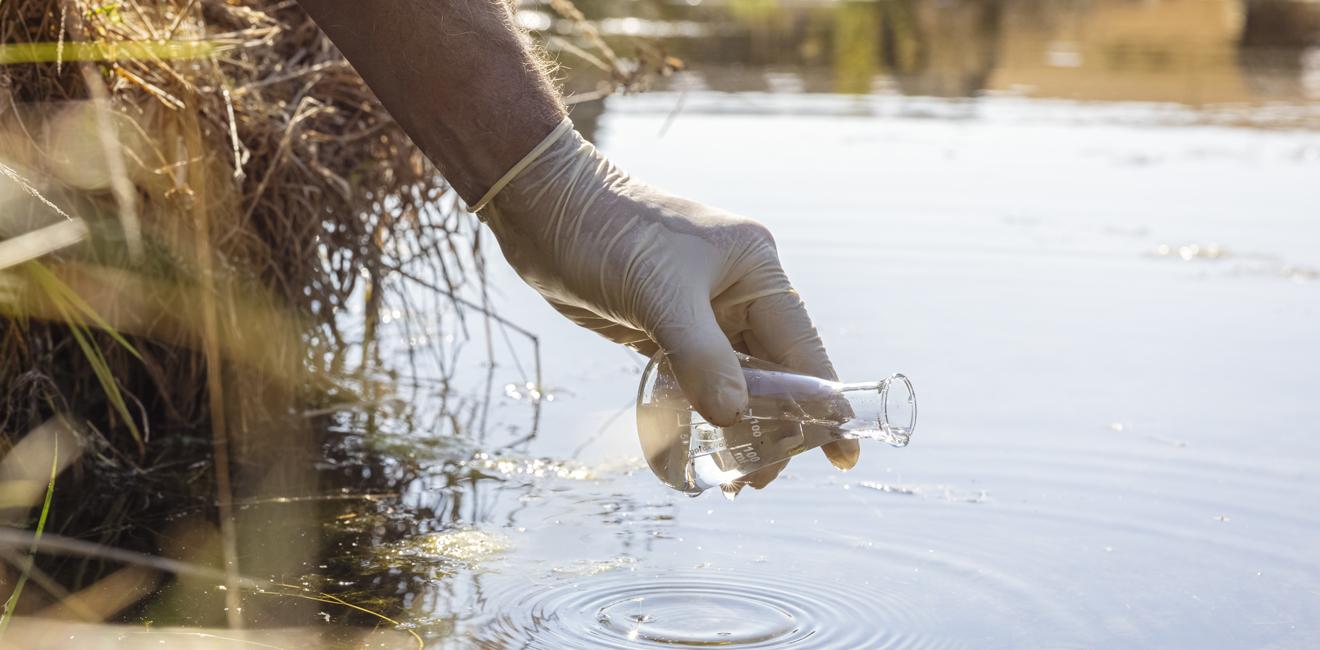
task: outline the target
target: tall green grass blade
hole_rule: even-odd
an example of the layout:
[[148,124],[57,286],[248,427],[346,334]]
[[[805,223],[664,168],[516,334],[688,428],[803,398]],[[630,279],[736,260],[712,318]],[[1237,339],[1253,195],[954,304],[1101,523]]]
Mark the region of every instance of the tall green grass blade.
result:
[[28,558],[10,596],[4,605],[4,612],[0,616],[0,637],[2,637],[12,618],[23,589],[31,573],[42,535],[46,524],[52,501],[55,482],[59,468],[58,437],[52,438],[53,444],[51,471],[43,504],[33,537]]
[[138,41],[110,41],[11,43],[0,44],[0,64],[5,65],[29,63],[51,63],[59,61],[114,61],[155,60],[168,61],[206,58],[229,49],[217,43],[208,41],[175,41],[150,42]]
[[104,331],[121,346],[138,360],[142,360],[141,356],[132,344],[126,339],[70,287],[62,281],[44,266],[37,262],[31,262],[25,265],[28,271],[42,288],[48,297],[54,299],[57,294],[60,299],[65,301],[84,317],[89,320],[99,329]]
[[128,409],[127,404],[99,347],[89,336],[90,331],[84,326],[70,322],[70,331],[87,359],[112,406],[124,420],[141,453],[145,453],[145,442]]
[[99,346],[91,337],[91,332],[83,317],[89,318],[108,333],[136,358],[141,359],[137,351],[68,286],[41,264],[29,261],[24,266],[58,312],[62,321],[68,326],[77,344],[84,354],[111,405],[124,421],[136,443],[140,453],[145,453],[145,441],[132,416],[121,391]]

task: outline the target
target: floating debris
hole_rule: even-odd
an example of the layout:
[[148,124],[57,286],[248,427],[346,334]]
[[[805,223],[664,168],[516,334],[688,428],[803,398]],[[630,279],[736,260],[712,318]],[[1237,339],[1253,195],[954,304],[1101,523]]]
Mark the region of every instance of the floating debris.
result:
[[596,480],[599,476],[596,470],[591,467],[573,461],[547,458],[531,458],[512,456],[499,456],[483,452],[476,454],[469,460],[463,462],[461,466],[506,478],[520,477],[543,478],[556,478],[568,480]]
[[1307,282],[1320,280],[1320,269],[1302,266],[1292,265],[1285,265],[1280,270],[1280,274],[1284,277],[1295,282]]
[[1199,244],[1173,245],[1161,243],[1154,250],[1155,255],[1161,257],[1176,257],[1184,261],[1201,260],[1216,260],[1228,257],[1227,251],[1217,244],[1213,243],[1204,246]]
[[551,402],[555,400],[555,396],[551,393],[543,391],[541,387],[533,382],[526,382],[521,385],[509,383],[504,386],[504,393],[506,397],[515,400],[521,400],[525,397],[534,403],[542,401]]
[[558,565],[552,568],[551,572],[556,574],[589,577],[621,569],[632,570],[637,563],[636,558],[626,555],[620,555],[606,560],[580,560],[565,564]]
[[983,503],[990,500],[985,490],[970,492],[942,485],[924,486],[904,486],[871,481],[863,481],[855,484],[857,486],[885,493],[907,496],[917,496],[942,500],[952,502],[975,503]]
[[443,531],[409,538],[388,546],[381,551],[381,561],[390,564],[399,564],[401,560],[434,562],[458,568],[474,568],[480,563],[495,555],[508,551],[513,547],[511,541],[501,534],[469,528]]
[[917,495],[918,491],[914,488],[910,488],[881,483],[870,481],[865,481],[858,484],[859,486],[887,493],[907,495]]
[[590,481],[599,480],[607,476],[627,474],[646,465],[640,458],[620,458],[593,465],[589,465],[568,459],[538,458],[478,452],[469,459],[460,463],[461,467],[507,479],[520,477],[529,478],[548,478],[581,481]]
[[1231,254],[1223,247],[1214,243],[1203,245],[1195,243],[1180,245],[1161,243],[1150,254],[1155,257],[1175,259],[1186,262],[1234,260],[1238,262],[1232,272],[1239,275],[1275,275],[1294,282],[1303,283],[1320,280],[1320,269],[1301,265],[1285,263],[1277,256],[1265,254]]

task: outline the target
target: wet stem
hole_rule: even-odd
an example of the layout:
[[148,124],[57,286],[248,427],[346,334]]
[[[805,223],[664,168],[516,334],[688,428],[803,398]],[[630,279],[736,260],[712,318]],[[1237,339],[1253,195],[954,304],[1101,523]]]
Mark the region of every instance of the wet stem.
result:
[[32,571],[35,558],[49,513],[52,501],[55,482],[59,468],[58,438],[53,440],[51,471],[42,507],[32,540],[29,552],[19,577],[10,596],[5,603],[3,615],[0,615],[0,637],[2,637],[12,617],[24,587]]

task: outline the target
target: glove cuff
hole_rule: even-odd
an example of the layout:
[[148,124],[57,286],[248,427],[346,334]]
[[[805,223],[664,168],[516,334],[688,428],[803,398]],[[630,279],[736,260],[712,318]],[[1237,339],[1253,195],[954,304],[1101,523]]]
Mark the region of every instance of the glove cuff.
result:
[[477,214],[479,219],[484,220],[480,213],[496,196],[500,191],[517,177],[525,168],[531,164],[565,134],[573,130],[573,122],[566,116],[546,137],[511,168],[486,192],[476,204],[471,207],[470,211]]

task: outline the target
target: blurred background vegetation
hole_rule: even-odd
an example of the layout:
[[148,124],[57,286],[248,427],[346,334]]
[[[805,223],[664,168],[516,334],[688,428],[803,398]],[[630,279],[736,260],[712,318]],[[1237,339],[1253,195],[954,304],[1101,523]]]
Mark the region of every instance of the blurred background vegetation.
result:
[[[959,98],[1001,94],[1089,101],[1169,102],[1197,106],[1273,102],[1305,102],[1320,98],[1320,3],[1307,0],[946,0],[823,1],[809,0],[698,0],[614,2],[584,0],[578,4],[598,22],[608,41],[633,36],[659,39],[668,53],[688,63],[688,73],[656,84],[660,88],[734,92],[882,94]],[[524,13],[524,23],[540,29],[569,30],[550,14],[533,8]],[[582,83],[570,83],[570,89],[583,91]]]

